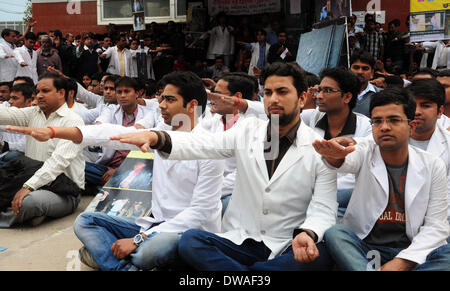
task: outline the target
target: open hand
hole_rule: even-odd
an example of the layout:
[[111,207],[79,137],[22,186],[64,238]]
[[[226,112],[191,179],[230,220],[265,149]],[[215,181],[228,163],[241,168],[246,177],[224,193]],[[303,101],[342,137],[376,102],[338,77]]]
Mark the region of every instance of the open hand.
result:
[[158,141],[158,137],[156,133],[154,132],[148,131],[144,131],[142,132],[125,134],[117,136],[110,137],[110,140],[117,140],[121,142],[122,143],[126,143],[134,145],[140,148],[142,152],[147,152],[150,148],[150,146],[154,146]]
[[32,136],[32,137],[41,142],[43,142],[47,141],[52,138],[53,134],[52,130],[49,128],[43,128],[29,127],[13,126],[9,125],[5,127],[6,130],[21,133]]

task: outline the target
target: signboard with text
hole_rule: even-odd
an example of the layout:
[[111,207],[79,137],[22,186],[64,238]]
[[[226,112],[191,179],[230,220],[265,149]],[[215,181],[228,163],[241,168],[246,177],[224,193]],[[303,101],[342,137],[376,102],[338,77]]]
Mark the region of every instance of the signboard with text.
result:
[[214,16],[220,12],[224,12],[228,15],[249,15],[267,13],[271,13],[280,12],[280,0],[208,0],[208,14]]
[[411,0],[410,5],[410,28],[411,40],[412,42],[433,41],[446,39],[450,38],[449,32],[450,20],[450,0]]

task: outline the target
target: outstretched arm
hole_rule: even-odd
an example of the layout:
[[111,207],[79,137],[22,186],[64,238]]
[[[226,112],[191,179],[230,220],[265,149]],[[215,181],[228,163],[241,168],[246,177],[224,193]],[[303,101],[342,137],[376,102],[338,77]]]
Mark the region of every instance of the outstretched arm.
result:
[[31,136],[37,140],[43,142],[47,141],[53,138],[56,138],[70,140],[76,143],[81,143],[83,139],[83,136],[80,130],[76,127],[53,127],[41,128],[31,127],[11,126],[9,125],[5,127],[6,130],[13,131],[25,134]]
[[336,168],[340,168],[345,161],[345,157],[356,149],[354,146],[356,143],[352,138],[344,137],[340,137],[329,140],[324,140],[320,141],[318,140],[314,141],[312,145],[319,154],[322,155],[329,164]]

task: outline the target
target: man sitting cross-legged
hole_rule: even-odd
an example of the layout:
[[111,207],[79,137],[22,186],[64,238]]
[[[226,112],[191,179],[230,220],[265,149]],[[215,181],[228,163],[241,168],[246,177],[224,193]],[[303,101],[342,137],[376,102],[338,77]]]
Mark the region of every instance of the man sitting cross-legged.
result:
[[[446,242],[449,232],[449,225],[447,219],[447,183],[446,166],[439,157],[409,145],[410,131],[416,127],[415,117],[416,105],[409,92],[404,89],[387,89],[374,95],[370,104],[373,138],[359,139],[356,145],[354,140],[343,137],[328,141],[314,141],[314,147],[323,157],[328,167],[343,173],[354,173],[356,177],[355,187],[342,222],[326,231],[325,238],[328,251],[340,270],[450,270],[450,246]],[[376,258],[369,262],[368,258]]]
[[[33,219],[36,225],[46,217],[62,217],[74,212],[80,200],[81,189],[84,189],[84,169],[85,165],[82,153],[82,147],[66,140],[56,139],[43,143],[36,142],[33,138],[27,137],[26,142],[25,156],[45,164],[31,177],[15,195],[10,209],[0,213],[0,227],[9,227]],[[37,86],[37,97],[38,105],[24,108],[7,108],[0,105],[0,124],[12,124],[18,126],[44,127],[53,134],[53,127],[62,126],[84,126],[83,120],[66,106],[66,80],[58,75],[48,73],[41,77]],[[39,189],[51,183],[63,173],[78,187],[69,195],[61,195],[48,190]]]
[[[184,161],[166,161],[156,151],[154,161],[151,217],[145,217],[135,220],[109,216],[102,213],[83,213],[77,219],[74,226],[75,233],[85,246],[80,253],[82,261],[93,267],[98,267],[103,270],[127,270],[137,268],[147,270],[157,267],[164,268],[176,265],[178,240],[183,232],[193,227],[216,232],[220,230],[221,216],[221,205],[220,200],[223,175],[223,161],[206,160]],[[165,76],[163,80],[166,85],[161,96],[160,107],[165,124],[160,124],[156,129],[171,129],[175,131],[183,131],[204,132],[203,128],[197,124],[198,116],[197,107],[201,107],[202,113],[206,106],[206,92],[200,78],[189,72],[175,72]],[[137,132],[137,128],[108,124],[66,128],[55,128],[55,136],[87,145],[109,146],[118,149],[138,149],[109,139],[112,135],[129,132]],[[48,140],[52,135],[47,129],[7,127],[33,136],[42,141]]]

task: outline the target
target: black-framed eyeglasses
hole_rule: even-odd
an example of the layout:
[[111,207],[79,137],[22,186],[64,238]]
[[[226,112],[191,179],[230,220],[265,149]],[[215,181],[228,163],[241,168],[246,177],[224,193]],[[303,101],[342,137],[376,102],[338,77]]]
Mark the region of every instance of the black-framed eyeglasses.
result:
[[324,88],[319,88],[314,92],[314,96],[319,96],[317,95],[321,92],[325,94],[329,94],[334,93],[341,92],[343,91],[338,89],[326,87]]
[[375,127],[379,127],[380,126],[386,121],[388,125],[390,125],[394,126],[398,125],[403,121],[411,122],[411,119],[402,118],[398,117],[389,117],[389,118],[382,119],[384,118],[372,118],[370,121],[371,125]]

